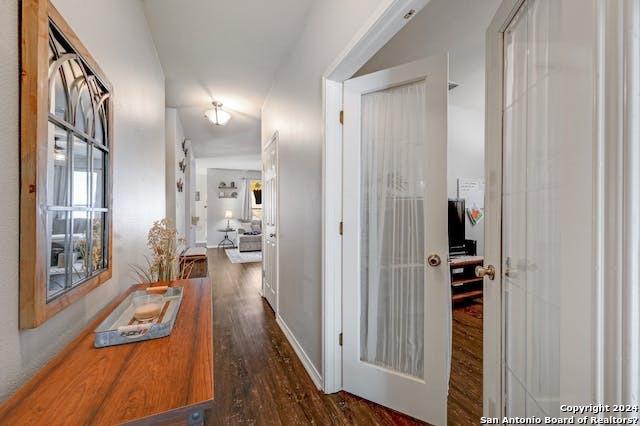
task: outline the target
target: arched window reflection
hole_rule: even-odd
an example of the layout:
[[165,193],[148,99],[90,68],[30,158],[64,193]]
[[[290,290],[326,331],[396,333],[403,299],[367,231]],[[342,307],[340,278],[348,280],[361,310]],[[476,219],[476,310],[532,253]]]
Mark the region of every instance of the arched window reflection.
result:
[[110,212],[107,190],[109,163],[109,122],[110,94],[106,87],[83,58],[62,35],[51,23],[48,52],[49,70],[49,131],[47,157],[46,231],[48,240],[47,268],[48,272],[47,303],[86,281],[107,268],[107,228]]

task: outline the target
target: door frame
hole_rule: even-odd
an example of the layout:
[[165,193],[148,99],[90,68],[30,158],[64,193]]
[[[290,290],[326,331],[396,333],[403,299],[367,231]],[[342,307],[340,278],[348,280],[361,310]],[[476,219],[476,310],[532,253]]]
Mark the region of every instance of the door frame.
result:
[[[326,72],[323,77],[323,128],[324,134],[322,176],[323,188],[322,255],[322,367],[323,387],[324,393],[333,393],[342,389],[342,349],[339,342],[342,329],[342,234],[342,132],[341,115],[343,99],[342,83],[351,77],[409,21],[407,15],[412,9],[414,17],[430,0],[410,0],[398,1],[388,0],[373,16]],[[488,416],[501,415],[502,399],[501,357],[502,339],[501,327],[502,309],[501,292],[485,282],[483,333],[485,337],[483,343],[483,413]],[[503,0],[487,32],[487,69],[495,67],[495,54],[499,55],[498,64],[502,62],[502,31],[524,0]],[[501,98],[502,69],[500,64],[496,73],[487,73],[486,102],[487,107]],[[492,129],[487,108],[485,131],[486,140],[497,131]],[[501,138],[501,115],[498,115],[498,132]],[[485,167],[489,166],[488,159],[492,157],[485,151]],[[501,93],[492,93],[491,88],[497,85]],[[501,48],[494,52],[497,42]],[[488,233],[485,226],[485,245]],[[484,220],[490,222],[489,216]]]
[[403,28],[405,24],[427,4],[430,0],[385,0],[341,53],[323,74],[322,83],[323,120],[322,173],[322,352],[322,388],[325,393],[334,393],[342,389],[342,348],[340,344],[340,337],[342,330],[342,237],[340,232],[342,224],[342,126],[340,120],[343,100],[342,87],[343,82],[351,77],[398,32]]
[[502,304],[502,265],[501,254],[502,232],[502,152],[503,136],[502,132],[503,120],[502,110],[503,104],[503,50],[504,32],[517,12],[526,0],[503,0],[495,14],[486,33],[485,140],[485,210],[484,263],[495,267],[495,281],[484,278],[483,285],[483,415],[490,417],[501,417],[504,412],[505,403],[503,381],[503,342],[504,334]]
[[[601,77],[598,82],[596,104],[597,152],[598,190],[593,204],[599,213],[596,248],[601,271],[595,291],[600,298],[594,309],[596,320],[596,388],[593,393],[597,402],[619,403],[618,394],[630,395],[630,386],[640,387],[639,383],[621,383],[611,372],[640,372],[639,313],[631,308],[640,298],[640,262],[637,251],[640,244],[640,226],[632,212],[640,211],[640,197],[633,192],[640,184],[640,153],[631,147],[639,145],[640,113],[638,39],[636,35],[640,27],[639,4],[633,1],[610,3],[597,0],[599,10],[598,29],[598,59],[595,64]],[[407,23],[405,16],[412,8],[417,14],[430,0],[386,0],[323,75],[323,119],[322,210],[322,375],[324,392],[333,393],[342,389],[342,354],[339,338],[342,327],[342,243],[339,231],[342,218],[342,129],[338,114],[342,109],[342,82],[349,78]],[[502,104],[502,61],[503,31],[524,0],[503,0],[486,34],[485,171],[486,183],[485,254],[500,241],[500,208],[495,205],[501,190]],[[483,412],[485,416],[502,416],[504,407],[502,372],[502,309],[500,280],[484,285]],[[634,342],[633,353],[626,356],[610,348],[621,348],[623,343]],[[616,52],[622,57],[623,66],[604,60]],[[501,277],[499,256],[488,256],[487,263],[492,260],[497,269],[496,276]],[[620,162],[626,166],[624,173],[612,173]],[[618,220],[618,228],[607,225],[609,220]],[[626,87],[633,96],[626,96],[620,87]],[[615,253],[604,258],[603,253]],[[604,143],[613,140],[617,143]]]
[[[275,144],[276,156],[276,243],[276,259],[275,261],[276,269],[275,273],[276,277],[275,281],[276,295],[276,305],[274,308],[275,318],[279,317],[279,264],[279,235],[280,229],[279,189],[280,185],[279,174],[279,160],[280,162],[278,141],[279,139],[279,132],[276,130],[273,134],[262,146],[261,156],[262,164],[262,180],[264,184],[264,161],[265,157],[264,156],[265,151]],[[261,283],[260,292],[262,297],[265,297],[264,284],[264,256],[266,244],[266,237],[262,237],[262,248],[263,258]],[[265,229],[263,224],[263,230]]]

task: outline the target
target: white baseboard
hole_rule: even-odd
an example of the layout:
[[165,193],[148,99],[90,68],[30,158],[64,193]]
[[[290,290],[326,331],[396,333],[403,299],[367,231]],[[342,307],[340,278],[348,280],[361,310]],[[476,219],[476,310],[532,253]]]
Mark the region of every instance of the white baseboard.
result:
[[295,337],[282,318],[278,314],[276,317],[276,321],[301,361],[305,369],[318,389],[321,390],[323,389],[321,376]]

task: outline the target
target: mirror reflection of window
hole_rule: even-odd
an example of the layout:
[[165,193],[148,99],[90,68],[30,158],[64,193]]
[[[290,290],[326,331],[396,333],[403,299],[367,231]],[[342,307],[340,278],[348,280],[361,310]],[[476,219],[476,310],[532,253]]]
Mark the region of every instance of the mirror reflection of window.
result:
[[109,95],[106,87],[54,26],[49,24],[49,116],[47,150],[46,191],[46,226],[48,254],[47,259],[48,276],[47,301],[52,300],[107,268],[106,237],[106,226],[110,212],[105,191],[108,175],[109,147],[108,122]]

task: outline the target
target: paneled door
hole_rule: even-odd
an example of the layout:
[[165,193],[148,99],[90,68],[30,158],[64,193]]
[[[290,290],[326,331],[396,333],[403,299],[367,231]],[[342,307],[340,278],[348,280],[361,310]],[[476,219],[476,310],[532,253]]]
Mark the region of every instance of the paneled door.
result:
[[447,395],[450,360],[451,304],[448,265],[446,166],[447,158],[447,95],[448,58],[444,54],[348,80],[344,82],[343,278],[343,387],[346,391],[436,425],[446,425]]
[[278,215],[278,136],[276,133],[264,148],[262,157],[263,165],[263,229],[263,295],[277,314],[278,272],[278,244],[277,237]]

